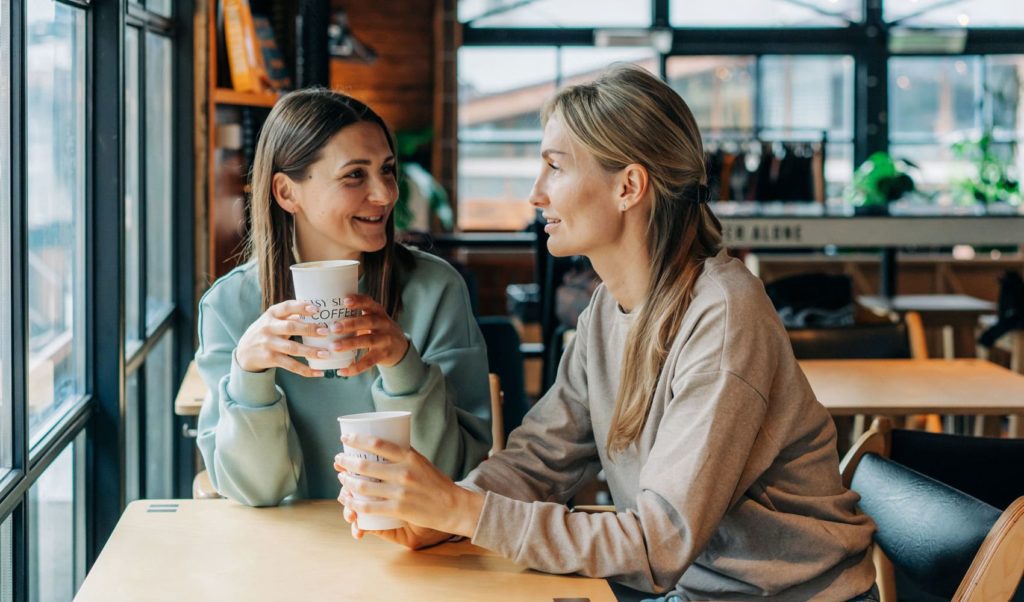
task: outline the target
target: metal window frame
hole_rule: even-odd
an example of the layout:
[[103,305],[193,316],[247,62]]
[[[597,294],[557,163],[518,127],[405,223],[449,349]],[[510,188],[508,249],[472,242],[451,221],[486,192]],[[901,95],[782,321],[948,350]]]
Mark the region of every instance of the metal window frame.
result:
[[[0,477],[0,520],[12,518],[13,599],[28,600],[30,550],[28,492],[58,455],[73,445],[75,489],[74,578],[77,586],[93,563],[120,516],[124,503],[124,392],[127,369],[140,370],[149,351],[167,335],[175,347],[174,374],[178,380],[184,373],[192,348],[194,258],[192,220],[194,213],[191,188],[177,183],[192,178],[192,90],[192,0],[175,3],[173,20],[151,13],[127,0],[100,2],[85,0],[52,0],[85,14],[85,184],[85,337],[86,393],[67,409],[30,452],[27,401],[28,333],[25,118],[26,46],[25,16],[28,0],[15,0],[3,4],[10,33],[10,203],[4,203],[11,224],[4,261],[10,266],[9,282],[0,283],[11,290],[10,337],[4,344],[4,396],[11,401],[11,470]],[[154,322],[155,329],[146,337],[144,312],[139,313],[144,343],[127,359],[124,338],[124,147],[124,32],[129,22],[171,39],[172,81],[172,183],[174,268],[172,278],[172,309]],[[140,77],[145,67],[144,35],[140,36]],[[175,436],[174,469],[180,482],[178,443]],[[140,134],[144,136],[145,115],[140,114]],[[145,78],[140,78],[140,94],[145,95]]]

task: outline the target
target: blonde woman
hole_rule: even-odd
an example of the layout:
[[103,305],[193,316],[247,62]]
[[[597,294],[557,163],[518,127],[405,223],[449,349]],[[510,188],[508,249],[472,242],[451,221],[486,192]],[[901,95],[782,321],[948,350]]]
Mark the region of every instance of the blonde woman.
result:
[[[379,410],[403,410],[413,412],[412,443],[447,475],[460,479],[488,453],[490,437],[486,350],[461,276],[443,260],[402,246],[395,241],[393,210],[398,195],[394,146],[386,124],[374,111],[356,99],[329,90],[309,89],[290,93],[278,101],[261,130],[253,168],[249,260],[214,283],[200,302],[197,365],[211,393],[200,413],[198,443],[214,487],[223,495],[253,506],[275,505],[288,497],[334,499],[340,489],[330,460],[340,449],[337,416]],[[346,300],[348,308],[362,311],[359,317],[343,319],[320,332],[316,326],[294,319],[317,311],[307,300],[295,299],[289,268],[295,262],[354,258],[360,261],[359,293]],[[320,349],[302,344],[297,336],[326,336],[352,332],[353,336],[335,344],[335,350],[361,350],[360,360],[334,375],[313,369],[302,359],[319,357]]]
[[[720,224],[705,202],[703,153],[697,124],[683,100],[663,82],[638,68],[620,67],[594,82],[562,89],[544,108],[543,164],[529,201],[545,215],[553,255],[587,255],[602,280],[561,363],[556,382],[509,438],[507,449],[491,457],[457,485],[414,450],[404,453],[377,439],[356,437],[345,443],[384,456],[391,464],[374,464],[339,455],[335,462],[344,486],[340,499],[349,522],[364,514],[399,517],[412,526],[378,535],[413,548],[433,544],[453,533],[538,570],[609,578],[637,589],[687,599],[872,600],[874,573],[869,552],[873,529],[870,519],[853,511],[858,497],[840,484],[834,426],[800,371],[783,328],[759,281],[721,249]],[[617,512],[596,514],[572,513],[564,504],[603,467]],[[379,478],[380,484],[350,478],[351,472]],[[356,501],[353,493],[380,497],[380,501]]]

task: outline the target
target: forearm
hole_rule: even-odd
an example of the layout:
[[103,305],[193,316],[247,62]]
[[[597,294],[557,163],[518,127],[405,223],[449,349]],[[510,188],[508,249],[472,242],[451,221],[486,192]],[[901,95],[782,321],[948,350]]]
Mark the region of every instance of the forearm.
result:
[[[393,368],[381,370],[382,376],[373,386],[374,406],[380,411],[408,411],[412,413],[411,445],[452,478],[460,478],[485,458],[490,447],[489,428],[485,421],[458,408],[455,403],[454,393],[449,387],[444,374],[439,367],[424,363],[414,347],[410,347],[406,357]],[[464,395],[480,395],[480,392],[468,391]]]
[[246,504],[256,506],[275,505],[296,491],[302,464],[301,448],[289,420],[285,398],[275,386],[273,401],[258,405],[237,400],[233,396],[237,388],[230,385],[230,377],[225,377],[204,406],[200,416],[198,443],[214,486],[221,494]]

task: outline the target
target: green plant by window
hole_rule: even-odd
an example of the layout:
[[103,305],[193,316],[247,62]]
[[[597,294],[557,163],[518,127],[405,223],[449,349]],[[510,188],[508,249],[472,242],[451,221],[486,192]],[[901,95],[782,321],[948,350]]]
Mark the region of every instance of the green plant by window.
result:
[[876,152],[857,168],[845,195],[848,201],[861,213],[885,213],[890,202],[894,201],[915,190],[915,183],[908,170],[917,166],[906,159],[895,159],[886,152]]
[[416,223],[417,211],[425,211],[428,215],[422,216],[429,219],[429,212],[435,214],[444,229],[451,230],[454,225],[454,217],[447,192],[443,187],[421,163],[429,161],[429,153],[423,153],[424,149],[429,149],[429,143],[433,135],[431,127],[420,130],[406,131],[396,133],[396,147],[399,168],[398,175],[399,197],[394,210],[396,229],[407,231]]
[[1009,163],[994,152],[991,132],[985,132],[980,138],[964,140],[953,144],[952,149],[955,156],[970,162],[974,172],[972,177],[954,180],[953,185],[954,198],[961,204],[1004,202],[1015,206],[1022,201],[1020,182],[1011,175]]

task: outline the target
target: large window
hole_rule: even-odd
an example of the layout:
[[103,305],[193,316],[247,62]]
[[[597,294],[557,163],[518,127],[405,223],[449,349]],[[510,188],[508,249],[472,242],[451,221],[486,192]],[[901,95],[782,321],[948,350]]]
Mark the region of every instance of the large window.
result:
[[[191,180],[190,162],[174,158],[178,147],[191,147],[190,119],[192,76],[189,59],[191,18],[172,19],[172,10],[190,14],[193,3],[168,0],[123,3],[82,0],[2,0],[0,7],[0,284],[5,293],[0,310],[0,556],[0,600],[70,600],[129,499],[142,496],[179,497],[185,484],[174,480],[173,451],[177,450],[171,403],[182,372],[179,336],[192,329],[179,307],[191,304],[191,290],[182,292],[176,283],[192,280],[193,264],[174,255],[182,232],[175,222],[191,224],[192,186],[174,187],[176,179]],[[182,37],[186,60],[180,65],[174,55]]]
[[977,145],[985,135],[990,139],[989,151],[1009,167],[1014,177],[1024,172],[1024,157],[1019,149],[1024,137],[1024,55],[1005,56],[907,57],[892,58],[890,62],[890,152],[895,156],[911,160],[919,166],[918,180],[924,192],[937,195],[938,202],[971,201],[957,194],[957,183],[971,176],[976,170],[964,145]]
[[1024,12],[1015,0],[961,0],[957,1],[923,0],[884,0],[884,13],[887,21],[908,25],[932,27],[1019,27],[1024,26]]
[[672,26],[682,27],[844,27],[851,23],[862,20],[862,0],[778,0],[774,1],[756,0],[732,0],[728,2],[708,2],[704,0],[672,0],[670,13]]
[[142,247],[141,232],[142,216],[141,163],[146,159],[141,146],[141,114],[140,109],[142,89],[140,81],[140,33],[136,27],[128,27],[125,34],[125,206],[124,210],[125,228],[125,338],[129,355],[135,351],[141,343],[143,328],[141,316],[141,251]]
[[171,217],[172,213],[172,116],[171,112],[173,93],[171,83],[172,68],[170,38],[147,32],[146,39],[145,139],[146,175],[146,249],[146,313],[147,331],[151,331],[167,313],[172,305],[173,262]]
[[478,27],[528,27],[547,28],[570,27],[639,27],[651,25],[651,11],[649,0],[534,0],[530,2],[519,0],[461,0],[458,4],[459,21]]
[[30,601],[47,601],[70,600],[77,588],[75,540],[80,530],[75,523],[76,515],[74,449],[74,443],[66,447],[32,486],[29,493],[29,583]]
[[[5,208],[0,213],[0,287],[10,291],[11,226],[10,219],[11,182],[10,75],[10,23],[9,6],[5,3],[0,9],[0,207]],[[5,303],[0,309],[0,381],[0,479],[11,466],[13,406],[11,396],[11,303]]]
[[30,436],[34,442],[44,435],[65,408],[85,391],[85,201],[86,114],[85,81],[86,14],[83,10],[53,1],[43,0],[26,4],[25,177],[28,242],[28,267],[29,369],[28,388]]
[[480,48],[468,47],[460,50],[458,61],[460,109],[459,116],[459,227],[468,230],[520,230],[532,221],[535,212],[527,201],[532,184],[540,168],[539,146],[542,136],[539,113],[543,103],[559,86],[590,80],[611,62],[631,62],[657,73],[659,60],[651,49],[548,47],[517,48],[499,47]]
[[[853,58],[844,56],[789,56],[767,55],[762,57],[722,56],[670,57],[667,62],[667,80],[687,102],[701,128],[707,153],[711,156],[713,183],[731,184],[713,188],[727,200],[813,200],[821,196],[835,197],[850,179],[853,147]],[[781,160],[800,166],[807,174],[799,189],[785,190],[750,186],[758,170],[766,170],[764,163]],[[724,153],[730,158],[722,162],[719,155]]]

